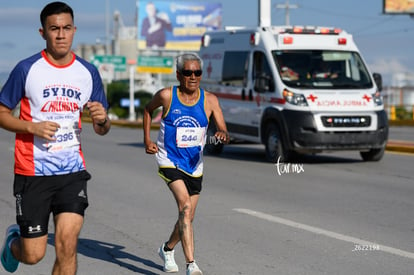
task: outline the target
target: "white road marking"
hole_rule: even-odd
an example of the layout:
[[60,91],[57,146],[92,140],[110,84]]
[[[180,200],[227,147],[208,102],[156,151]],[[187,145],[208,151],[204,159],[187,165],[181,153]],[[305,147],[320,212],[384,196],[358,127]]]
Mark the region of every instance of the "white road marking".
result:
[[241,213],[246,214],[272,222],[281,224],[295,228],[311,232],[317,234],[322,235],[339,240],[365,246],[374,247],[378,247],[379,245],[379,250],[392,254],[412,259],[414,259],[414,253],[387,246],[357,238],[326,230],[317,227],[311,226],[271,215],[249,209],[235,208],[234,211]]

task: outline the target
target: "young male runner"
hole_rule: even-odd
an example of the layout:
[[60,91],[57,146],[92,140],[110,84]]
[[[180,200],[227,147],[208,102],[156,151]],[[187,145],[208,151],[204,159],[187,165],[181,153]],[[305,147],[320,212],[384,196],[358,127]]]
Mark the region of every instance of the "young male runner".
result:
[[[95,67],[77,56],[70,50],[76,30],[72,8],[62,2],[54,2],[45,6],[40,15],[41,23],[40,34],[46,42],[46,48],[40,52],[19,62],[11,73],[0,94],[0,127],[16,133],[15,147],[14,186],[14,195],[16,199],[16,213],[17,225],[11,225],[7,230],[1,253],[1,262],[6,271],[13,272],[18,268],[19,262],[27,264],[36,264],[44,257],[47,245],[49,216],[53,211],[55,230],[55,244],[56,258],[53,268],[52,274],[75,274],[77,266],[77,243],[84,219],[84,212],[88,205],[87,182],[91,177],[86,170],[80,142],[81,124],[80,117],[86,106],[92,119],[94,131],[100,135],[105,135],[110,130],[110,123],[106,111],[108,106],[99,74]],[[20,117],[13,117],[12,111],[20,102]]]

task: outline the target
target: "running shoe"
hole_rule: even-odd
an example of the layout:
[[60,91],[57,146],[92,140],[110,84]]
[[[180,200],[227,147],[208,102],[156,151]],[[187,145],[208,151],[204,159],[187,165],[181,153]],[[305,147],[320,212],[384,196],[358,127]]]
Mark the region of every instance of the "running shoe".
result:
[[164,262],[164,266],[163,268],[164,272],[171,273],[179,272],[178,271],[178,267],[175,261],[174,256],[174,250],[170,251],[164,251],[165,244],[164,242],[158,250],[159,255]]
[[9,244],[11,240],[19,238],[20,234],[20,230],[19,225],[15,224],[8,227],[6,232],[6,236],[1,250],[1,262],[5,270],[11,273],[15,272],[18,268],[19,262],[12,254]]
[[201,275],[203,274],[202,271],[201,271],[196,263],[197,262],[193,262],[189,264],[186,271],[186,275]]

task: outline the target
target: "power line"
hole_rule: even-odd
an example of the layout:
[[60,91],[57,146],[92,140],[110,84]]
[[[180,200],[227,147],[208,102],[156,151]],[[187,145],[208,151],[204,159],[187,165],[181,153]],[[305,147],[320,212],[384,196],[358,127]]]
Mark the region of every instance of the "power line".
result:
[[[412,28],[408,28],[400,29],[402,28],[387,30],[388,31],[374,32],[370,32],[367,34],[363,34],[363,37],[375,36],[380,35],[387,35],[391,34],[395,35],[408,33],[410,32],[414,32],[414,27]],[[360,33],[355,33],[354,31],[354,36],[362,36],[362,34]]]
[[388,22],[393,18],[391,17],[383,19],[377,21],[370,25],[363,27],[359,28],[361,29],[355,30],[353,31],[354,33],[361,34],[361,32],[368,32],[369,34],[373,33],[369,30],[372,28],[376,28],[380,25],[384,24]]
[[[398,29],[394,31],[385,30],[373,33],[372,30],[378,28],[379,25],[383,25],[391,21],[395,20],[396,16],[394,15],[389,16],[385,17],[385,16],[379,20],[378,17],[368,16],[357,16],[354,14],[349,14],[345,13],[337,12],[331,10],[315,8],[311,7],[301,4],[300,7],[303,11],[326,15],[338,17],[344,17],[350,19],[368,20],[371,22],[368,24],[363,24],[366,26],[359,26],[359,28],[355,30],[349,30],[355,35],[362,35],[367,36],[365,35],[373,36],[371,35],[392,34],[397,34],[401,33],[410,32],[412,28],[405,28],[404,30]],[[276,7],[281,8],[287,4]],[[289,1],[287,1],[288,6]]]
[[359,19],[370,20],[377,20],[377,18],[376,17],[358,16],[357,16],[354,14],[339,13],[332,10],[330,10],[315,8],[304,5],[301,5],[302,8],[304,8],[304,10],[311,11],[325,15],[328,14],[331,16],[339,16],[349,18]]

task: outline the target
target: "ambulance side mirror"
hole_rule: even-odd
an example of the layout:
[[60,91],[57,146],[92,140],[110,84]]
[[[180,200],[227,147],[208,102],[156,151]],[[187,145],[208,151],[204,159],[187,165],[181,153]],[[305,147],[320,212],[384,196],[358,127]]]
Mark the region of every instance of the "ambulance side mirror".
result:
[[373,73],[373,77],[375,82],[378,89],[378,91],[382,91],[382,78],[381,74],[377,73]]

